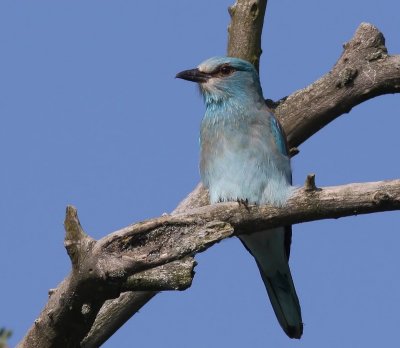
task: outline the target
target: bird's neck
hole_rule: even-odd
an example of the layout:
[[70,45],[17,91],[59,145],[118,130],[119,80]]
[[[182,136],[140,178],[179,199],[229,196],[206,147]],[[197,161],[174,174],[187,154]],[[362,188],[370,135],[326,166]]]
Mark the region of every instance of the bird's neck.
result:
[[204,96],[206,107],[205,120],[212,119],[212,123],[220,121],[239,120],[237,119],[243,117],[248,118],[249,110],[260,109],[265,108],[265,103],[264,99],[260,93],[248,93],[242,92],[244,93],[233,95],[235,96],[226,95],[222,98],[218,98],[212,95]]

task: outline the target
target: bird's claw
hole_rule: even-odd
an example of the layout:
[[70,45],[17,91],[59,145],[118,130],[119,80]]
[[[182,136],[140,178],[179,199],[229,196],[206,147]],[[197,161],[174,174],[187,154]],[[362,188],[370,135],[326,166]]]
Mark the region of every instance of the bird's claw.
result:
[[239,206],[243,206],[248,212],[249,210],[249,203],[248,199],[237,199],[237,201],[239,205]]

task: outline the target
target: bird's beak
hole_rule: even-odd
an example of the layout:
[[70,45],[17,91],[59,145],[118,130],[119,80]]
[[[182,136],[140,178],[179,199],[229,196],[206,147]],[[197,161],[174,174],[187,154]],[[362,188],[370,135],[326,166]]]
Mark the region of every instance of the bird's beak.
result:
[[186,80],[200,83],[207,82],[211,75],[200,71],[200,70],[196,68],[194,69],[186,70],[178,73],[175,78],[178,78]]

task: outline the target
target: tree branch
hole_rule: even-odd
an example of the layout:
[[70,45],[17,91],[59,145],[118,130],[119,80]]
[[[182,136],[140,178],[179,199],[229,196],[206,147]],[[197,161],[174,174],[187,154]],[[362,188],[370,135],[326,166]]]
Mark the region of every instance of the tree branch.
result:
[[295,224],[304,222],[362,214],[400,209],[400,180],[360,183],[333,187],[315,188],[308,187],[297,189],[284,207],[260,206],[251,206],[245,207],[235,202],[221,203],[198,208],[184,214],[165,216],[133,225],[111,234],[99,240],[92,252],[98,255],[111,254],[115,257],[121,253],[127,256],[127,260],[124,265],[126,271],[131,272],[140,269],[149,269],[203,251],[223,239],[237,235],[268,229],[286,224]]
[[118,298],[106,301],[99,312],[93,325],[90,331],[81,343],[81,347],[85,348],[96,347],[100,346],[128,320],[135,314],[149,301],[159,292],[145,291],[131,291],[122,293]]
[[[243,207],[235,202],[215,204],[195,209],[185,214],[169,215],[131,225],[109,235],[94,243],[92,248],[85,250],[85,257],[80,259],[79,265],[50,298],[49,303],[19,347],[77,347],[90,330],[94,320],[102,305],[107,299],[115,298],[128,287],[136,291],[135,284],[142,288],[142,283],[150,284],[160,279],[160,275],[150,270],[156,267],[189,257],[205,250],[221,240],[235,235],[264,230],[284,224],[294,224],[309,221],[400,209],[400,180],[355,184],[323,188],[309,187],[297,189],[284,207],[260,206]],[[180,272],[174,277],[163,278],[163,284],[175,283],[175,279],[181,277]],[[76,211],[70,207],[67,211],[67,219],[70,212],[79,225]],[[185,259],[189,264],[193,267],[193,261]],[[188,267],[183,267],[186,275]]]
[[68,206],[66,210],[66,216],[64,224],[65,229],[66,233],[64,243],[64,245],[71,260],[73,269],[75,270],[79,270],[80,265],[84,260],[87,253],[93,246],[96,241],[84,233],[77,215],[77,211],[75,207]]
[[[133,315],[161,290],[184,290],[191,285],[194,274],[193,270],[196,263],[192,257],[186,257],[186,258],[169,263],[156,268],[144,271],[131,276],[127,280],[123,288],[127,289],[134,289],[134,291],[124,292],[117,298],[105,302],[97,316],[90,331],[81,343],[81,347],[98,347],[102,344],[116,331]],[[155,291],[137,291],[141,289],[149,290],[157,290]]]
[[150,269],[133,275],[127,278],[122,287],[123,291],[130,291],[147,290],[154,291],[177,290],[185,290],[191,286],[194,275],[194,268],[197,263],[192,257],[186,257],[186,258],[169,263],[156,268],[157,269]]
[[400,92],[400,55],[392,56],[388,55],[383,34],[373,25],[363,22],[357,29],[354,36],[348,43],[344,44],[344,51],[332,70],[311,85],[288,96],[275,103],[267,99],[267,103],[279,118],[288,137],[288,141],[291,147],[296,147],[340,115],[347,113],[355,106],[362,102],[380,95]]
[[258,72],[260,57],[262,52],[261,45],[261,38],[265,12],[267,4],[267,0],[237,0],[233,6],[229,7],[228,11],[231,17],[231,22],[228,28],[228,46],[227,51],[229,56],[245,59],[253,64]]

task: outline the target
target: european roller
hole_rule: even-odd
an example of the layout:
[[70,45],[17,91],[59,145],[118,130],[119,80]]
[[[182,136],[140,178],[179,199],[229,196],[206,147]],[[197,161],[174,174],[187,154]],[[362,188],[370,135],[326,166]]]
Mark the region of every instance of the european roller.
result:
[[[203,62],[197,68],[180,72],[175,77],[198,83],[206,108],[200,131],[200,172],[203,185],[208,188],[211,203],[226,201],[247,202],[251,204],[270,204],[276,206],[283,206],[293,191],[291,183],[291,167],[285,135],[278,121],[265,104],[257,71],[251,63],[237,58],[227,57],[214,57]],[[291,338],[300,338],[303,331],[301,310],[288,263],[292,234],[291,225],[239,236],[240,240],[255,259],[278,321],[285,332]]]

